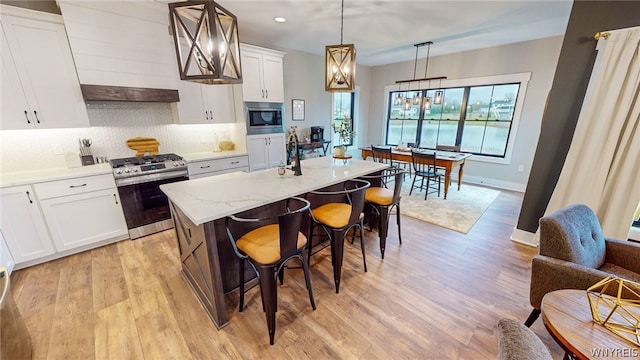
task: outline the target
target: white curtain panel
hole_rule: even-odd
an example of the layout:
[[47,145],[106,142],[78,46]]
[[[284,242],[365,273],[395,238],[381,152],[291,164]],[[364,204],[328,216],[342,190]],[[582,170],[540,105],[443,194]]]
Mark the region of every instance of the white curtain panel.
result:
[[597,73],[592,75],[591,86],[579,117],[573,139],[559,179],[546,210],[545,215],[571,204],[582,203],[592,208],[600,220],[605,236],[625,240],[633,219],[634,212],[640,200],[640,101],[639,94],[640,72],[640,27],[614,31],[610,33]]

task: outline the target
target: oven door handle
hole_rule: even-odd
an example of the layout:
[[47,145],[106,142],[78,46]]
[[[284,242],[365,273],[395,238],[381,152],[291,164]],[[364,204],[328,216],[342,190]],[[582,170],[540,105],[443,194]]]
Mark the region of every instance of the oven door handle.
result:
[[181,170],[179,171],[163,172],[159,173],[143,175],[131,177],[116,179],[115,182],[117,187],[119,187],[144,183],[169,179],[184,177],[186,181],[188,177],[188,170]]

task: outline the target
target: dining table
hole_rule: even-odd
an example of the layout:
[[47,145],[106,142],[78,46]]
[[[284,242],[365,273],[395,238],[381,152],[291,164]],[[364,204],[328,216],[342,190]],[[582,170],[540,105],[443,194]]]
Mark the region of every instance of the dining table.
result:
[[[472,154],[459,152],[443,151],[424,149],[417,150],[418,151],[432,153],[436,153],[436,166],[445,169],[444,196],[446,200],[451,180],[451,174],[454,168],[459,167],[457,183],[459,191],[460,189],[464,171],[463,171],[466,160],[473,155]],[[411,164],[412,162],[412,156],[411,149],[402,149],[392,148],[392,160],[401,161]],[[369,157],[374,157],[370,147],[360,148],[362,159],[365,160]]]

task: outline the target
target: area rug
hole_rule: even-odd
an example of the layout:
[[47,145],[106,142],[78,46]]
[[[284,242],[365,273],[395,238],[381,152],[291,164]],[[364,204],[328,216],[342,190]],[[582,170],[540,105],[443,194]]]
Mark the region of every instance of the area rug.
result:
[[408,216],[465,234],[469,231],[500,193],[500,191],[483,187],[475,186],[463,183],[459,192],[456,183],[452,183],[449,189],[447,200],[444,199],[444,187],[439,198],[436,193],[430,193],[425,201],[423,192],[416,188],[410,196],[411,179],[406,178],[401,195],[401,214]]

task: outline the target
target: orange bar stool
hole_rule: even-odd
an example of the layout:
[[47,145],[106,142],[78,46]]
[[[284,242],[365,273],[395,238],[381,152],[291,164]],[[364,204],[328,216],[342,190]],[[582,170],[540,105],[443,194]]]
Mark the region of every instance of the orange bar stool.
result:
[[[277,310],[277,297],[276,276],[279,275],[282,282],[285,263],[292,258],[299,258],[302,263],[308,293],[312,308],[316,309],[309,273],[307,250],[307,237],[300,231],[303,215],[309,210],[310,202],[301,198],[293,197],[277,204],[278,215],[270,215],[259,218],[245,217],[241,214],[228,216],[225,221],[226,231],[235,252],[239,259],[239,272],[240,276],[239,289],[239,311],[242,312],[244,307],[244,275],[245,261],[247,260],[258,275],[263,306],[266,316],[270,345],[274,345],[275,325],[275,314]],[[273,211],[273,207],[267,207],[263,211]]]
[[[337,294],[339,292],[344,246],[344,237],[350,229],[359,229],[361,248],[365,272],[367,272],[363,231],[363,215],[365,191],[370,186],[370,182],[360,179],[352,179],[341,184],[339,190],[335,190],[335,186],[309,192],[306,197],[315,205],[311,212],[309,239],[313,239],[314,227],[321,226],[327,235],[330,242],[332,263],[334,272],[334,280]],[[312,255],[309,251],[309,260]]]
[[[366,189],[365,198],[366,203],[372,210],[372,219],[369,220],[371,226],[378,220],[377,224],[379,233],[381,257],[384,259],[384,255],[386,244],[386,239],[388,232],[389,219],[391,214],[391,210],[395,207],[399,243],[402,244],[401,234],[400,197],[404,178],[406,171],[402,169],[393,167],[383,170],[378,174],[363,176],[360,178],[370,181],[372,186]],[[393,188],[389,188],[392,184]]]

